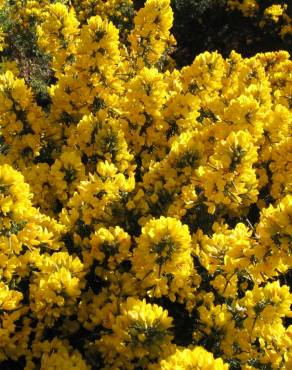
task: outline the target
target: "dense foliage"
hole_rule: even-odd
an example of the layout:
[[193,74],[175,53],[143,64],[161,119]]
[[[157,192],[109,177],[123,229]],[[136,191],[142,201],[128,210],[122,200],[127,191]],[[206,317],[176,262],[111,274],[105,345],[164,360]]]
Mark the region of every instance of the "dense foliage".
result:
[[215,52],[201,52],[190,65],[178,69],[170,55],[175,46],[175,38],[169,33],[174,20],[170,0],[148,0],[137,13],[131,0],[84,1],[2,1],[0,49],[2,58],[0,80],[0,368],[33,370],[70,369],[147,369],[151,370],[190,369],[292,369],[291,295],[289,281],[292,258],[292,64],[288,51],[261,53],[246,59],[234,51],[226,58]]

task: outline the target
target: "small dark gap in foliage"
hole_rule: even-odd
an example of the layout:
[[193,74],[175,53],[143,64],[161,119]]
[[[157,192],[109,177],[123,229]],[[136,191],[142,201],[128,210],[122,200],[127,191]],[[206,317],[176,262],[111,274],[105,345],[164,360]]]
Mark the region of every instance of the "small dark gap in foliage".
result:
[[168,311],[169,316],[175,317],[174,326],[173,328],[174,340],[173,342],[177,345],[186,347],[193,343],[193,332],[195,331],[196,321],[196,313],[189,314],[184,305],[177,302],[171,302],[167,297],[163,297],[155,300],[152,303],[158,304]]
[[109,282],[106,282],[96,275],[95,270],[99,265],[97,261],[95,260],[91,266],[89,271],[86,277],[87,284],[86,289],[90,289],[92,290],[94,294],[99,294],[102,290],[102,288],[107,287],[109,284]]
[[26,362],[24,357],[22,357],[17,361],[8,360],[1,362],[1,370],[19,370],[24,369],[25,365]]

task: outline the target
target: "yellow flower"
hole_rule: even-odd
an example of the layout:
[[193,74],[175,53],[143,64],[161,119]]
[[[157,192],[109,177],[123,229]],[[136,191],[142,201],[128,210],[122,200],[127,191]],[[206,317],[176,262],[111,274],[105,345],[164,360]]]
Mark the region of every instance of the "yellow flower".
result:
[[[271,194],[276,200],[280,200],[284,196],[287,194],[292,194],[292,136],[284,138],[278,143],[272,147],[271,154],[271,163],[269,167],[272,173],[272,185]],[[285,135],[289,135],[288,133]]]
[[269,207],[261,210],[260,221],[257,226],[256,231],[259,237],[259,241],[263,248],[263,257],[265,262],[269,262],[270,260],[274,259],[273,263],[270,266],[270,270],[266,273],[271,274],[282,265],[281,271],[285,271],[290,267],[291,261],[291,245],[292,229],[291,225],[292,203],[292,195],[287,195],[275,206],[270,205]]
[[76,299],[80,296],[84,283],[82,279],[85,274],[83,270],[83,265],[77,256],[74,258],[66,252],[58,252],[51,255],[41,255],[39,259],[34,263],[39,271],[35,274],[34,278],[30,285],[30,307],[36,317],[40,320],[44,320],[45,324],[50,326],[63,314],[72,315],[76,310]]
[[0,211],[3,216],[8,215],[13,219],[13,218],[19,221],[26,215],[28,209],[32,208],[31,201],[32,195],[30,192],[29,185],[24,182],[24,178],[22,174],[11,167],[11,166],[5,164],[0,167]]
[[59,77],[64,70],[64,66],[68,63],[69,57],[75,51],[75,47],[74,43],[79,33],[79,28],[78,30],[79,23],[76,17],[74,9],[72,6],[69,10],[65,4],[58,2],[54,4],[50,4],[43,10],[42,14],[43,22],[37,25],[36,29],[38,38],[38,44],[41,49],[53,56],[52,67],[56,72],[56,76]]
[[[256,173],[252,165],[257,161],[257,148],[253,143],[251,135],[245,131],[239,131],[237,132],[231,132],[228,136],[226,140],[219,141],[215,146],[213,155],[209,159],[201,176],[202,185],[204,189],[204,193],[207,199],[206,203],[209,207],[209,213],[214,213],[214,204],[221,207],[225,207],[229,210],[239,213],[246,207],[255,202],[258,194]],[[202,183],[205,177],[209,180]]]
[[282,325],[282,321],[281,318],[286,316],[291,317],[291,312],[290,308],[292,301],[292,296],[289,291],[289,287],[285,285],[281,287],[278,280],[272,283],[268,283],[263,287],[255,286],[252,291],[247,291],[244,297],[240,301],[240,305],[246,308],[247,319],[244,322],[244,326],[248,331],[252,338],[263,335],[264,328],[272,330],[278,324]]
[[63,369],[70,369],[90,370],[91,368],[82,357],[82,356],[78,350],[69,345],[68,341],[58,339],[56,336],[53,340],[49,341],[38,342],[34,344],[32,351],[35,357],[41,358],[40,369],[43,370],[48,369],[52,370]]
[[130,259],[131,255],[130,251],[131,241],[130,235],[126,233],[123,229],[118,226],[114,228],[112,227],[108,229],[104,228],[100,228],[97,232],[95,232],[90,241],[91,247],[91,256],[98,261],[102,268],[96,270],[96,272],[100,271],[101,275],[107,276],[108,271],[112,271],[117,270],[122,262]]
[[170,37],[169,31],[172,25],[173,19],[173,13],[170,4],[170,0],[147,0],[144,7],[140,9],[134,19],[135,28],[134,29],[129,36],[129,40],[131,43],[131,50],[135,59],[137,58],[136,68],[140,69],[144,66],[148,67],[157,63],[168,45],[167,41],[174,42]]
[[193,264],[190,247],[191,239],[187,225],[182,225],[180,221],[169,217],[160,217],[160,219],[153,219],[146,223],[142,230],[142,234],[137,239],[137,246],[134,251],[133,256],[133,269],[137,278],[141,280],[142,287],[148,289],[148,294],[155,297],[159,297],[169,294],[172,301],[176,299],[175,294],[180,294],[180,290],[188,289],[190,282],[190,277],[193,272]]
[[64,151],[61,155],[50,168],[49,179],[52,187],[52,191],[54,191],[57,197],[61,202],[65,202],[73,194],[80,182],[85,179],[85,174],[84,167],[81,161],[80,154],[70,151]]
[[226,370],[229,368],[228,364],[224,364],[223,360],[220,358],[214,359],[213,354],[207,351],[202,347],[197,346],[193,348],[177,348],[175,352],[170,356],[163,359],[156,365],[149,366],[151,370],[159,370],[157,369],[166,370],[170,370],[174,369],[183,370],[193,369],[208,370],[214,369],[215,370]]
[[285,9],[285,5],[283,6],[282,6],[278,4],[274,4],[266,8],[264,12],[264,16],[271,19],[275,22],[277,23],[282,15],[283,15]]
[[4,49],[6,45],[5,42],[5,38],[6,34],[3,32],[1,26],[0,29],[0,52],[4,50],[2,49]]
[[23,294],[20,292],[14,290],[10,290],[8,286],[7,286],[2,282],[0,282],[0,309],[2,310],[9,311],[14,310],[20,307],[20,302],[23,298]]
[[116,318],[115,322],[112,327],[113,334],[107,335],[103,335],[100,341],[97,342],[98,349],[102,352],[105,362],[112,365],[116,361],[124,364],[128,361],[133,361],[137,366],[146,365],[152,360],[157,360],[167,350],[173,336],[171,334],[170,329],[172,325],[172,318],[168,316],[168,312],[161,307],[155,304],[147,304],[145,300],[142,301],[131,297],[121,305],[120,313]]
[[135,186],[134,174],[128,177],[121,173],[116,173],[115,167],[112,163],[110,166],[98,166],[99,171],[107,170],[106,177],[100,176],[97,172],[93,175],[89,174],[89,179],[81,182],[76,191],[69,201],[66,208],[62,209],[61,219],[64,224],[68,226],[75,235],[77,243],[82,243],[82,239],[88,238],[92,232],[100,227],[111,226],[125,222],[125,206],[128,194],[132,192]]

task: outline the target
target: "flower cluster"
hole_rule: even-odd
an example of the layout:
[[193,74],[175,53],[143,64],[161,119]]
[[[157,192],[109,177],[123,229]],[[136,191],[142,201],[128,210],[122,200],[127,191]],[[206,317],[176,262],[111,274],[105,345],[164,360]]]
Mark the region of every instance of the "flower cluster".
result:
[[[292,146],[291,78],[292,63],[288,52],[280,51],[243,58],[234,51],[226,59],[216,52],[206,52],[197,56],[191,65],[177,70],[168,54],[175,42],[170,33],[173,17],[169,0],[149,0],[134,14],[132,1],[43,1],[2,1],[18,29],[26,30],[29,23],[36,33],[38,50],[48,56],[52,82],[46,87],[47,101],[41,103],[18,69],[16,56],[6,54],[0,65],[0,365],[14,362],[25,370],[48,369],[114,369],[118,370],[157,369],[288,369],[292,367],[291,295],[288,285],[292,260]],[[5,53],[5,34],[0,33],[0,53]]]
[[198,346],[191,349],[178,349],[171,355],[165,359],[161,361],[158,365],[151,366],[150,369],[159,369],[163,370],[178,369],[210,369],[223,370],[228,369],[228,365],[223,363],[222,359],[214,359],[211,353],[207,352],[204,348]]
[[[105,358],[106,365],[105,369],[116,368],[122,368],[127,364],[127,369],[133,369],[137,366],[148,366],[151,361],[159,359],[160,357],[169,352],[169,347],[171,342],[172,336],[169,330],[172,324],[172,318],[168,317],[167,311],[155,304],[147,304],[145,300],[142,301],[131,297],[121,306],[120,311],[112,325],[112,333],[108,335],[103,335],[101,339],[95,344]],[[136,363],[131,366],[131,362]]]

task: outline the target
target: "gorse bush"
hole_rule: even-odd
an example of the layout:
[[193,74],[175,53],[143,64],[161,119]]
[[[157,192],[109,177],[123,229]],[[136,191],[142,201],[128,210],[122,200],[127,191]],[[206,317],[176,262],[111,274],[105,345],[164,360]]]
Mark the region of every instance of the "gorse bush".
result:
[[197,56],[191,65],[178,69],[169,54],[176,42],[170,32],[173,22],[173,15],[169,0],[149,0],[135,15],[132,1],[81,1],[1,2],[16,27],[24,32],[30,26],[35,36],[35,48],[46,61],[50,80],[41,79],[47,99],[43,102],[22,73],[22,64],[12,51],[10,29],[5,30],[1,40],[0,111],[0,364],[1,368],[48,369],[287,369],[292,367],[291,295],[287,281],[292,263],[292,144],[291,81],[292,63],[288,52],[282,51],[260,54],[247,59],[233,51],[227,59],[216,52],[206,52]]

